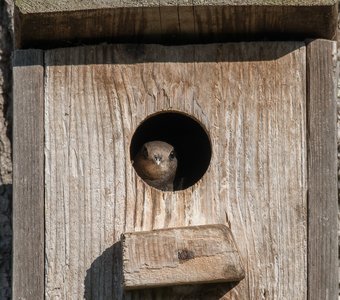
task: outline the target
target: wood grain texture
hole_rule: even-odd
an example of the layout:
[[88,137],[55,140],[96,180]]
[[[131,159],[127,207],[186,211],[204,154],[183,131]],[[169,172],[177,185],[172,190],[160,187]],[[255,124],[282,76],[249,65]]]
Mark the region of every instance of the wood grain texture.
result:
[[14,103],[13,114],[13,230],[13,299],[43,299],[44,293],[44,117],[43,78],[43,52],[39,50],[29,50],[25,51],[16,51],[14,55],[13,82],[14,82],[13,93]]
[[[234,289],[224,285],[212,288],[205,287],[202,299],[305,299],[307,295],[307,209],[305,105],[306,83],[305,44],[296,42],[281,43],[275,42],[180,46],[126,45],[69,48],[47,51],[45,56],[46,68],[45,88],[46,222],[46,299],[78,299],[85,295],[85,299],[121,299],[123,295],[119,239],[122,232],[128,232],[194,225],[229,223],[245,267],[246,277]],[[200,181],[186,190],[175,192],[163,192],[147,186],[136,174],[131,164],[129,152],[130,140],[137,127],[146,117],[162,110],[179,111],[191,115],[206,128],[212,142],[212,156],[209,169]],[[166,289],[128,292],[125,299],[179,299]]]
[[174,1],[89,1],[49,1],[21,0],[16,2],[15,25],[16,31],[16,48],[38,47],[43,48],[52,48],[58,46],[83,45],[84,43],[111,42],[115,43],[122,42],[137,42],[177,44],[181,43],[224,42],[232,40],[259,39],[277,39],[293,40],[309,38],[318,38],[335,39],[336,33],[338,12],[337,0],[306,0],[302,1],[248,0],[238,1],[234,0],[218,1],[190,1],[186,0]]
[[164,7],[187,6],[194,6],[205,5],[218,6],[222,5],[231,6],[231,5],[235,6],[253,5],[266,6],[270,5],[275,6],[280,6],[284,5],[291,6],[311,6],[334,5],[338,2],[335,0],[258,0],[243,0],[239,1],[235,0],[175,0],[171,1],[165,0],[161,0],[155,1],[151,0],[123,0],[125,1],[117,0],[102,0],[92,1],[88,0],[84,1],[72,0],[67,1],[49,0],[42,1],[28,0],[15,0],[15,3],[20,10],[24,13],[43,13],[60,12],[74,10],[87,10],[105,8],[128,7]]
[[164,229],[142,232],[124,233],[121,238],[122,246],[123,270],[123,285],[125,290],[181,285],[241,281],[244,277],[244,270],[230,229],[224,225],[204,225],[200,226],[193,226]]
[[335,42],[320,40],[310,42],[307,48],[308,86],[308,159],[308,255],[308,299],[312,300],[323,299],[337,299],[338,293],[337,220],[338,205],[337,200],[337,171],[336,112],[336,63],[337,51]]

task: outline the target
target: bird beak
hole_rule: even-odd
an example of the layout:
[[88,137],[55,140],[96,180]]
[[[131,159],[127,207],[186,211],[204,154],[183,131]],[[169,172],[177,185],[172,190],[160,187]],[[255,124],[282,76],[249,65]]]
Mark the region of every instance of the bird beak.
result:
[[162,156],[160,155],[156,155],[155,154],[154,159],[157,165],[161,165],[160,164],[162,160]]

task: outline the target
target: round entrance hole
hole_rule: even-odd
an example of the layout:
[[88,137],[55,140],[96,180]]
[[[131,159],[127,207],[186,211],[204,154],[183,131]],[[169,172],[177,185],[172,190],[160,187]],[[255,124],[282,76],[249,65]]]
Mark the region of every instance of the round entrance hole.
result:
[[206,131],[198,121],[186,114],[177,112],[160,112],[145,119],[137,128],[132,138],[130,146],[130,157],[132,161],[146,142],[155,141],[163,141],[173,146],[175,150],[178,163],[177,170],[174,182],[174,190],[183,190],[193,185],[200,180],[208,168],[211,158],[211,145],[209,137]]

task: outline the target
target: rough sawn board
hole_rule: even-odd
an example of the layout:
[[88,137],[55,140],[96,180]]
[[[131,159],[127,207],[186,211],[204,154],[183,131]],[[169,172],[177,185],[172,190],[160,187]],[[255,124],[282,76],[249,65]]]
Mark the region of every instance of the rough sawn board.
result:
[[205,283],[232,282],[238,282],[244,278],[244,269],[231,232],[229,228],[225,225],[217,224],[211,225],[189,226],[138,232],[124,233],[121,238],[122,250],[123,276],[123,285],[125,290],[140,289],[169,286],[184,285],[197,285]]
[[[46,299],[121,299],[122,295],[118,239],[121,233],[162,228],[206,224],[229,223],[246,270],[246,278],[232,289],[224,285],[205,290],[205,300],[209,296],[227,299],[305,299],[307,295],[307,276],[306,145],[306,53],[304,43],[292,42],[274,43],[247,43],[216,45],[167,46],[145,45],[109,45],[45,51],[45,182],[46,260],[45,291]],[[166,193],[150,188],[137,176],[130,162],[129,151],[130,140],[136,128],[147,116],[161,110],[178,110],[192,115],[202,123],[210,135],[213,153],[209,170],[196,185],[183,191]],[[178,299],[178,295],[160,290],[127,293],[127,299]]]
[[71,44],[79,45],[83,43],[111,42],[168,43],[199,43],[226,42],[231,40],[288,39],[321,38],[332,39],[336,38],[336,33],[338,10],[338,0],[182,0],[159,0],[155,1],[145,0],[67,0],[47,0],[43,1],[31,0],[15,0],[15,25],[16,29],[15,44],[21,48],[37,47],[50,48],[57,45],[69,46]]

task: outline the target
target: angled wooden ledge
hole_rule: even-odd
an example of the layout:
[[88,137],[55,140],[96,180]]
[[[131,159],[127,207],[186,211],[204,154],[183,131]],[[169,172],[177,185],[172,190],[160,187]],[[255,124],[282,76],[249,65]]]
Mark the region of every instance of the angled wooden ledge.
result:
[[122,235],[123,271],[124,288],[127,290],[179,285],[239,281],[244,278],[245,272],[230,229],[224,225],[204,225],[198,226],[165,229],[143,232],[126,233]]
[[337,0],[290,0],[286,1],[266,0],[248,0],[238,1],[234,0],[196,1],[181,0],[175,1],[150,1],[144,0],[116,1],[78,1],[74,0],[66,1],[54,1],[16,0],[15,26],[16,30],[16,48],[38,47],[43,48],[73,45],[78,43],[111,42],[135,42],[170,43],[221,42],[235,40],[260,38],[283,39],[295,39],[316,38],[335,39],[337,16]]

